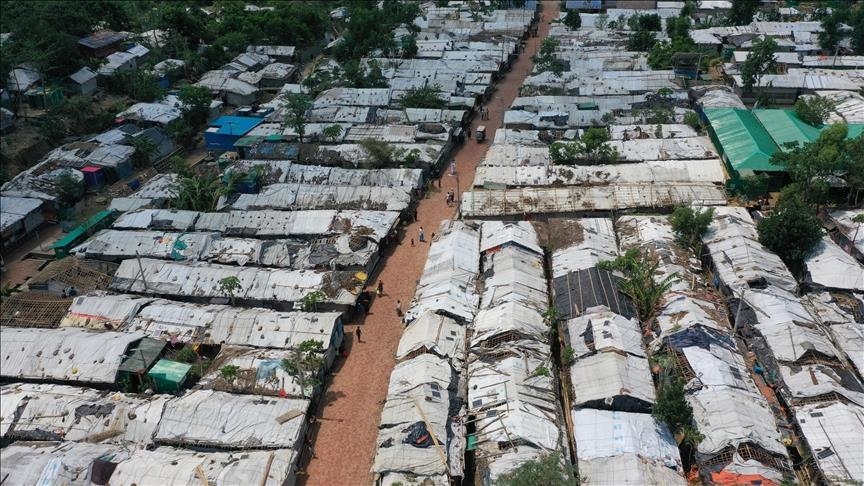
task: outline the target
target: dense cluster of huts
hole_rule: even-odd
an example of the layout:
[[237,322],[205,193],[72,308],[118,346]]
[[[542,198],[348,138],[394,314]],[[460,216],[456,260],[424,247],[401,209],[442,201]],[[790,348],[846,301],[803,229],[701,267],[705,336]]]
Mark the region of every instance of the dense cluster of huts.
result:
[[[411,215],[430,175],[447,163],[461,128],[515,56],[519,41],[537,17],[533,9],[495,10],[482,14],[486,22],[472,23],[467,10],[431,8],[421,20],[418,57],[386,70],[388,89],[333,88],[318,95],[310,111],[306,135],[322,144],[297,148],[298,135],[284,123],[283,94],[305,90],[295,83],[292,47],[256,46],[198,82],[215,93],[214,115],[224,103],[241,108],[232,116],[214,117],[204,137],[210,151],[228,152],[218,160],[226,180],[238,188],[209,213],[171,208],[182,189],[182,178],[158,163],[177,149],[159,153],[156,174],[133,193],[114,198],[97,223],[58,242],[54,251],[67,258],[50,264],[28,292],[5,300],[2,318],[2,440],[2,477],[11,484],[25,484],[42,477],[54,482],[110,484],[294,484],[297,471],[312,454],[308,420],[321,396],[321,380],[341,352],[345,316],[365,309],[364,286],[403,220]],[[56,201],[55,175],[42,174],[62,170],[88,186],[86,166],[96,165],[109,184],[132,175],[134,125],[159,133],[181,113],[175,98],[135,105],[118,116],[132,121],[84,146],[63,146],[3,188],[3,244],[34,230],[50,212],[41,201]],[[449,359],[465,361],[464,337],[441,358],[429,356],[401,373],[420,381],[430,396],[456,390]],[[448,104],[445,109],[402,109],[399,101],[406,89],[437,84]],[[396,168],[377,168],[359,142],[380,139],[412,159]],[[424,405],[440,439],[455,437],[453,476],[461,474],[464,433],[443,431],[453,413]],[[417,320],[463,330],[473,314],[439,319],[431,307]],[[414,354],[438,334],[415,325],[416,340],[403,353]],[[335,124],[343,130],[326,145],[322,130]],[[262,91],[277,93],[273,101],[254,108]],[[434,292],[446,287],[440,271]],[[455,249],[444,248],[443,259]]]

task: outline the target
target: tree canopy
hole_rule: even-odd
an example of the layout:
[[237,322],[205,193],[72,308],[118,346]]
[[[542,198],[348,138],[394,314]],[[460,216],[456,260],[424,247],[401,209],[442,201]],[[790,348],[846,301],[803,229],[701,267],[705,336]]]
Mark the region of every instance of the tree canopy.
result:
[[771,162],[784,167],[804,200],[810,204],[822,204],[828,200],[830,185],[830,178],[847,172],[850,189],[861,190],[860,175],[853,173],[864,167],[864,155],[860,150],[864,145],[860,136],[852,140],[847,140],[848,128],[846,124],[836,124],[824,129],[816,141],[800,146],[794,146],[785,151],[778,151],[771,157]]
[[755,14],[759,8],[760,0],[732,0],[732,4],[727,19],[729,24],[737,26],[740,25],[747,25],[751,23]]
[[799,264],[810,252],[822,238],[821,224],[815,215],[811,206],[806,203],[800,195],[800,191],[792,185],[790,191],[785,191],[779,203],[771,214],[759,221],[757,228],[760,242],[783,259],[788,264]]
[[752,92],[754,87],[760,85],[763,76],[772,72],[776,67],[777,63],[774,55],[777,49],[777,44],[775,40],[769,37],[754,41],[751,49],[746,59],[741,68],[741,74],[743,82],[743,87],[746,92]]
[[701,238],[709,226],[712,220],[714,212],[713,208],[702,210],[682,206],[675,209],[669,220],[675,234],[677,242],[682,246],[692,250],[697,257],[701,255],[702,245]]

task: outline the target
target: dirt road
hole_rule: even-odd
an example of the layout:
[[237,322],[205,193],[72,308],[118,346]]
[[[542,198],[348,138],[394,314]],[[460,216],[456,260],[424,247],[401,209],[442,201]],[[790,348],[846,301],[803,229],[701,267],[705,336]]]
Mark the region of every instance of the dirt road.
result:
[[[418,221],[408,226],[403,239],[384,262],[377,278],[385,282],[385,295],[374,300],[370,314],[361,322],[363,343],[356,342],[355,322],[346,326],[348,357],[338,365],[326,390],[323,406],[319,413],[313,436],[316,457],[311,460],[305,474],[298,477],[300,484],[330,486],[368,485],[372,483],[371,469],[376,448],[377,428],[386,394],[390,375],[395,363],[394,354],[404,326],[395,312],[396,301],[401,300],[404,310],[412,298],[426,259],[429,243],[418,244],[418,230],[422,225],[427,237],[437,230],[441,221],[455,217],[456,206],[448,207],[444,201],[447,189],[456,189],[457,178],[445,170],[441,182],[441,189],[420,202],[418,212]],[[487,126],[487,143],[467,142],[455,155],[460,186],[458,193],[470,189],[477,164],[481,161],[503,120],[504,113],[517,95],[519,87],[533,67],[531,59],[549,30],[549,20],[558,15],[558,1],[546,1],[543,6],[537,37],[529,38],[526,47],[508,74],[497,84],[497,88],[487,105],[489,120],[481,121],[478,116],[472,123],[472,135],[479,124]],[[416,246],[411,247],[410,238],[414,239]]]

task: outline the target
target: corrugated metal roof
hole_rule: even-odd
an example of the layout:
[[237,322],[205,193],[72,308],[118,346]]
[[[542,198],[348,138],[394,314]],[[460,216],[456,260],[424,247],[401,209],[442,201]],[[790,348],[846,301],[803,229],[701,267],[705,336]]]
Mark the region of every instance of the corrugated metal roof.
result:
[[347,207],[375,210],[402,211],[407,208],[411,200],[410,187],[348,186],[326,186],[307,184],[284,183],[265,186],[258,194],[240,194],[227,206],[236,210],[279,209],[283,210],[298,209],[339,209]]
[[[241,286],[235,298],[266,302],[276,306],[299,302],[307,294],[314,291],[324,291],[325,297],[322,304],[353,305],[361,282],[354,280],[354,272],[319,272],[308,270],[299,271],[278,269],[236,267],[204,263],[178,263],[147,259],[123,260],[115,275],[110,287],[121,292],[153,293],[196,298],[227,298],[219,289],[219,280],[228,277],[238,277]],[[144,268],[146,284],[142,278],[139,266]]]
[[777,145],[752,112],[746,110],[723,108],[705,109],[704,112],[710,123],[715,142],[726,160],[734,170],[769,171],[774,172],[783,171],[783,168],[770,163],[770,158],[778,149]]
[[587,309],[584,315],[566,321],[566,336],[568,340],[568,344],[574,351],[577,358],[596,352],[620,352],[642,357],[646,357],[642,344],[642,333],[638,320],[634,318],[629,318],[613,313],[605,305]]
[[708,205],[722,205],[726,203],[725,189],[712,184],[684,183],[662,183],[642,184],[617,184],[605,186],[574,186],[563,188],[528,188],[501,190],[470,191],[463,194],[461,210],[464,217],[484,217],[510,215],[521,215],[535,213],[566,213],[633,208],[651,208],[672,207],[691,204]]

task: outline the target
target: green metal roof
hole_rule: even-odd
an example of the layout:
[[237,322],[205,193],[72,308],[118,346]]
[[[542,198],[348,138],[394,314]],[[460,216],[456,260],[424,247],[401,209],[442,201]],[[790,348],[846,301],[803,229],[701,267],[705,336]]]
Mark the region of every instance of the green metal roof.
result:
[[164,359],[160,359],[147,374],[152,377],[161,379],[170,382],[179,384],[183,382],[191,369],[192,365],[185,363]]
[[771,137],[756,117],[749,110],[726,108],[704,109],[706,116],[710,123],[712,139],[733,170],[738,171],[744,170],[777,172],[785,170],[781,167],[770,163],[770,158],[779,149]]
[[864,124],[848,124],[848,132],[847,139],[853,139],[860,136],[864,133]]
[[118,371],[138,374],[146,372],[149,367],[158,359],[167,344],[165,341],[145,337],[140,342],[135,345],[130,346],[126,353],[126,356],[118,368]]
[[774,109],[756,109],[753,113],[781,150],[788,151],[792,149],[783,145],[787,143],[796,143],[800,146],[814,141],[819,137],[821,130],[802,121],[792,110]]
[[92,216],[68,233],[61,239],[55,242],[52,247],[57,253],[59,249],[63,254],[57,256],[64,257],[71,248],[79,243],[79,239],[92,229],[100,229],[110,224],[113,220],[114,214],[113,210],[106,209],[99,212]]

